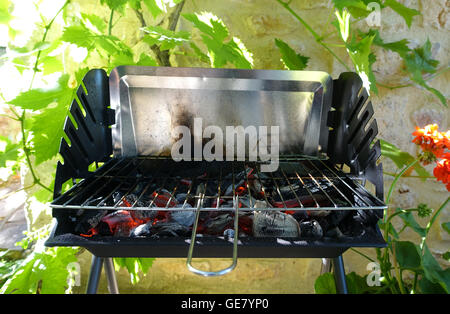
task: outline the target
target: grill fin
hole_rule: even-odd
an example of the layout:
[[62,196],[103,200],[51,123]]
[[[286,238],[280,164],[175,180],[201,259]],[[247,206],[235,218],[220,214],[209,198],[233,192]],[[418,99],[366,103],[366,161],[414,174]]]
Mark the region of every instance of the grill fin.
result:
[[376,187],[376,195],[379,199],[383,199],[383,194],[382,165],[376,163],[381,154],[380,142],[372,143],[378,133],[377,122],[373,119],[374,111],[367,92],[363,87],[362,81],[357,73],[347,72],[341,74],[337,80],[334,80],[333,87],[333,102],[332,107],[336,110],[329,113],[328,120],[328,125],[334,129],[330,131],[328,147],[328,155],[333,163],[338,164],[346,164],[351,169],[351,173],[364,177]]
[[[110,159],[112,152],[111,130],[108,126],[114,123],[114,111],[110,109],[108,76],[104,70],[95,69],[88,72],[83,79],[87,92],[87,95],[81,85],[78,89],[77,94],[80,104],[75,99],[72,102],[69,110],[76,123],[78,128],[75,127],[71,120],[67,118],[64,127],[64,131],[72,143],[70,147],[63,137],[61,140],[59,152],[64,159],[64,163],[58,162],[55,181],[54,198],[60,195],[63,183],[69,179],[80,178],[84,178],[90,175],[88,169],[90,164],[94,162],[104,162]],[[84,115],[79,105],[84,109]]]

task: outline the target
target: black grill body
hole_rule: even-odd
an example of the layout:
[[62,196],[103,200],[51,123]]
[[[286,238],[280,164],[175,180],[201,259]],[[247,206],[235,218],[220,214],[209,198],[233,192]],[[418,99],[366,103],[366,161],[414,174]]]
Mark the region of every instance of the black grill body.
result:
[[[375,187],[375,195],[379,200],[383,200],[382,164],[377,162],[381,152],[379,140],[373,144],[378,131],[372,105],[358,75],[354,73],[342,73],[339,78],[333,81],[333,97],[327,117],[327,125],[330,129],[327,152],[329,163],[337,168],[348,167],[349,171],[348,176],[357,176],[362,183],[369,182]],[[63,184],[68,180],[82,179],[89,182],[94,180],[95,173],[88,171],[89,166],[94,163],[105,163],[96,172],[104,171],[118,160],[112,156],[111,125],[115,124],[114,111],[110,107],[108,76],[103,70],[90,70],[83,79],[84,87],[80,86],[77,93],[85,114],[74,99],[69,110],[78,127],[74,126],[70,118],[66,119],[64,130],[71,142],[71,146],[61,138],[60,153],[64,159],[64,164],[58,163],[57,167],[54,194],[54,199],[60,198]],[[78,236],[74,229],[75,225],[71,219],[77,212],[77,208],[53,208],[53,216],[57,222],[55,227],[46,243],[47,246],[77,246],[84,247],[97,257],[187,257],[190,237],[150,239],[105,236],[89,238]],[[275,238],[240,238],[239,247],[239,257],[310,258],[336,258],[351,247],[385,247],[386,245],[376,223],[383,215],[382,209],[357,210],[353,212],[363,218],[367,231],[362,236],[342,239],[326,238],[315,240],[288,238],[281,239]],[[233,246],[232,241],[217,237],[203,237],[198,239],[193,257],[229,257]]]

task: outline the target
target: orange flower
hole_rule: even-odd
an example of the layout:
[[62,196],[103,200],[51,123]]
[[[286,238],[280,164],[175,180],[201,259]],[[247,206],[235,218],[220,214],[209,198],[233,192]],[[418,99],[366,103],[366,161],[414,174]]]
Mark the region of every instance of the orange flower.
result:
[[[446,148],[448,151],[450,148],[450,129],[446,132],[439,132],[437,123],[432,125],[426,125],[423,129],[416,127],[416,131],[411,134],[416,137],[411,141],[414,143],[421,146],[421,148],[425,153],[428,152],[433,153],[436,158],[441,158],[445,152]],[[432,158],[422,158],[429,163],[429,162],[434,161]]]
[[433,171],[433,175],[436,177],[438,181],[442,181],[446,186],[447,190],[450,191],[450,130],[443,132],[438,132],[438,124],[426,125],[423,129],[416,127],[416,131],[411,134],[416,137],[411,141],[420,146],[423,152],[419,156],[419,160],[426,165],[433,162],[437,162],[436,166]]
[[[449,192],[450,190],[450,159],[441,159],[443,160],[439,161],[433,171],[433,175],[437,178],[438,181],[442,181],[442,183],[446,184],[446,187]],[[450,157],[450,156],[446,156],[449,157]]]

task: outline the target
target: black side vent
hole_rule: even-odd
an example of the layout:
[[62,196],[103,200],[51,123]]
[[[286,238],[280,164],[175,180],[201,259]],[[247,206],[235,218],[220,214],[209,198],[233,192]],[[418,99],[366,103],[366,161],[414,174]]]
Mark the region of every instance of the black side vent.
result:
[[328,124],[332,129],[329,136],[328,150],[328,154],[332,162],[339,164],[345,164],[350,168],[352,173],[356,175],[363,173],[365,178],[375,185],[377,198],[383,199],[382,163],[377,165],[377,161],[381,154],[380,142],[372,143],[378,133],[377,123],[375,119],[372,119],[374,112],[372,104],[359,76],[355,73],[351,72],[346,72],[341,74],[337,80],[334,80],[333,89],[333,102],[332,106],[335,110],[330,112],[328,119]]
[[64,131],[70,141],[70,146],[62,137],[59,152],[64,160],[64,165],[58,161],[55,181],[54,198],[60,195],[62,186],[64,182],[70,179],[87,177],[90,173],[88,170],[89,165],[95,162],[104,162],[110,159],[112,152],[112,142],[110,125],[114,124],[114,111],[110,109],[109,88],[108,76],[104,70],[91,70],[84,76],[83,81],[87,94],[82,86],[78,87],[77,94],[80,104],[74,99],[70,107],[69,111],[75,122],[76,126],[69,117],[65,118]]

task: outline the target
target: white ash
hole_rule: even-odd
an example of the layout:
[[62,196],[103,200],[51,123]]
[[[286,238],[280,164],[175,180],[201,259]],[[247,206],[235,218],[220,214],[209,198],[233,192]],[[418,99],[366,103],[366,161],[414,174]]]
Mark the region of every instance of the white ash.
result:
[[299,237],[300,233],[300,228],[298,223],[291,215],[283,213],[278,211],[274,212],[260,211],[254,211],[253,228],[253,235],[256,237]]

